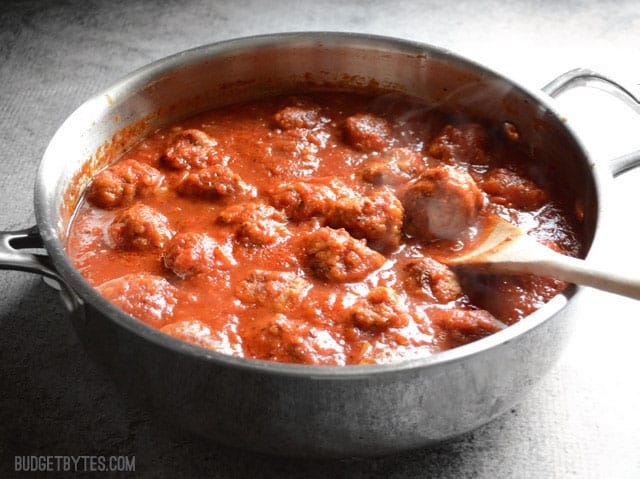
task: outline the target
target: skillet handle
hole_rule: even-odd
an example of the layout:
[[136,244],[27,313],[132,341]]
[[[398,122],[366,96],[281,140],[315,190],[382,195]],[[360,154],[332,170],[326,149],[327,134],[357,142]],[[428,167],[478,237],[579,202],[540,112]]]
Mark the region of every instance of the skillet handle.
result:
[[[50,258],[44,249],[44,245],[37,226],[15,231],[0,231],[0,270],[10,270],[30,272],[44,275],[44,281],[50,286],[59,291],[66,306],[71,312],[79,311],[82,304],[81,299],[66,284],[56,270]],[[22,250],[43,250],[34,252]]]
[[14,231],[0,231],[0,269],[23,271],[37,273],[61,283],[61,279],[51,262],[50,257],[44,253],[20,251],[24,249],[44,249],[44,245],[39,233],[37,225],[27,229]]
[[[640,115],[640,98],[625,87],[619,83],[604,75],[585,68],[579,68],[567,72],[557,77],[542,88],[542,90],[553,98],[573,88],[581,86],[591,86],[601,89],[617,98],[629,106]],[[615,177],[640,165],[640,150],[638,150],[614,159],[610,161],[609,165],[613,175]]]

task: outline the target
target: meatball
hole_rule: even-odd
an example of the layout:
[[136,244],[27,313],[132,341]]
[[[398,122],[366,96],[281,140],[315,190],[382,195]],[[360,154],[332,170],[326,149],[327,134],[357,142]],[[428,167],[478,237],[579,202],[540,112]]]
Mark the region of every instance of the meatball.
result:
[[433,139],[429,146],[428,153],[433,157],[448,163],[457,163],[461,162],[475,164],[486,164],[488,160],[486,152],[488,144],[488,138],[485,130],[480,124],[464,124],[456,126],[447,125],[440,133],[437,137]]
[[470,175],[462,170],[446,167],[439,167],[428,170],[415,181],[406,186],[401,193],[401,200],[405,210],[405,218],[404,229],[406,233],[425,240],[444,239],[455,239],[476,222],[479,213],[484,204],[483,195]]
[[315,328],[308,323],[293,320],[282,314],[278,313],[271,316],[265,315],[256,318],[246,326],[243,336],[250,339],[245,342],[245,354],[249,357],[266,360],[284,362],[307,364],[345,364],[344,347],[326,331]]
[[184,278],[207,272],[216,269],[227,269],[231,266],[236,264],[229,245],[222,245],[206,234],[189,232],[178,234],[172,239],[164,253],[163,257],[165,266],[180,277]]
[[355,193],[339,180],[335,179],[328,180],[324,179],[316,182],[308,181],[292,183],[281,185],[271,192],[272,203],[275,207],[284,211],[288,217],[294,221],[303,221],[315,217],[326,218],[335,206],[336,201],[340,198],[355,196]]
[[236,291],[236,295],[243,303],[248,305],[265,306],[277,312],[285,312],[292,304],[300,302],[310,285],[306,280],[292,273],[272,271],[255,270],[249,274],[247,278],[238,284]]
[[389,145],[391,129],[387,121],[384,119],[371,114],[360,113],[349,117],[345,121],[345,130],[346,136],[349,142],[354,148],[364,151],[381,151]]
[[233,197],[251,197],[255,196],[255,189],[244,182],[240,176],[227,167],[222,165],[213,165],[213,166],[190,173],[186,175],[177,187],[179,193],[186,196],[199,197],[210,199],[217,199]]
[[480,187],[491,196],[491,201],[511,208],[530,210],[537,209],[544,205],[548,200],[547,195],[535,183],[530,180],[520,176],[513,171],[503,168],[496,168],[489,171],[480,183]]
[[353,236],[359,239],[366,238],[369,246],[374,249],[383,252],[392,250],[398,247],[401,239],[401,232],[403,221],[403,208],[401,203],[391,191],[386,189],[381,189],[368,195],[342,199],[337,202],[330,215],[328,221],[329,226],[336,228],[344,228]]
[[407,264],[404,269],[406,276],[403,282],[408,293],[418,296],[425,296],[429,299],[434,299],[440,303],[447,303],[455,300],[462,296],[462,289],[455,273],[447,266],[429,257],[418,260],[415,260]]
[[117,163],[99,173],[94,179],[87,190],[87,200],[94,206],[107,209],[130,204],[135,198],[145,196],[153,192],[162,184],[164,177],[158,170],[146,164],[133,160],[126,160]]
[[396,186],[405,183],[426,169],[426,163],[423,157],[416,152],[408,148],[393,148],[377,157],[373,157],[364,163],[360,171],[364,180],[377,185],[385,185]]
[[158,327],[170,320],[177,302],[177,289],[162,277],[145,273],[131,274],[115,279],[106,282],[97,287],[99,293],[125,312],[148,324]]
[[373,332],[379,332],[391,328],[399,328],[408,325],[411,317],[405,305],[395,291],[387,287],[378,287],[371,290],[368,295],[357,302],[349,309],[349,315],[354,324],[360,329]]
[[237,237],[247,244],[254,245],[269,245],[274,243],[288,235],[288,230],[285,225],[286,218],[283,213],[264,203],[260,202],[251,202],[232,206],[222,211],[217,219],[217,223],[232,226],[235,230]]
[[109,227],[109,234],[112,241],[116,248],[123,249],[145,251],[163,248],[174,234],[166,217],[154,209],[141,203],[138,203],[118,213]]
[[210,327],[198,320],[186,320],[169,324],[161,328],[161,331],[178,339],[194,344],[212,349],[213,344]]
[[308,235],[303,241],[303,247],[304,261],[311,273],[321,279],[336,282],[349,282],[360,281],[384,264],[386,258],[377,252],[367,247],[365,240],[356,240],[344,229],[335,229],[324,227]]
[[274,115],[274,120],[278,127],[284,130],[297,129],[312,129],[320,122],[319,107],[297,105],[285,107]]
[[237,339],[234,337],[233,343],[230,341],[229,334],[223,331],[212,331],[210,327],[198,320],[184,320],[166,325],[160,329],[164,333],[170,335],[178,339],[209,349],[226,354],[237,355],[241,355],[242,351]]
[[162,164],[170,168],[178,170],[204,168],[213,164],[221,162],[221,156],[217,148],[217,142],[202,131],[197,129],[189,129],[181,132],[176,136],[171,146],[166,149],[161,159]]
[[434,308],[427,313],[436,331],[436,340],[441,343],[444,343],[445,348],[450,348],[465,344],[489,335],[504,329],[506,325],[498,320],[487,311],[456,308],[450,309],[446,309]]

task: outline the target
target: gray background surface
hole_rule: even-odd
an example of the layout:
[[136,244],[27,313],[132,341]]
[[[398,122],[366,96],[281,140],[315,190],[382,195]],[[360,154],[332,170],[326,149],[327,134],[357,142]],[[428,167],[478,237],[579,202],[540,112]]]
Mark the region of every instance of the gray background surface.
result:
[[[16,454],[135,455],[137,474],[144,477],[471,477],[640,477],[640,379],[637,368],[640,363],[640,303],[593,291],[581,302],[579,327],[561,361],[527,399],[496,421],[456,441],[437,447],[383,458],[318,461],[273,458],[234,451],[165,429],[154,422],[148,413],[127,403],[106,377],[89,362],[66,318],[58,297],[37,276],[5,271],[0,276],[0,477],[9,475]],[[123,75],[151,61],[186,48],[238,36],[293,30],[347,30],[403,37],[440,45],[480,61],[528,86],[538,88],[557,75],[576,66],[594,67],[625,82],[637,91],[640,80],[640,3],[636,1],[491,1],[421,2],[399,1],[174,1],[1,2],[0,7],[0,229],[14,229],[33,225],[32,188],[39,159],[57,127],[79,104]],[[564,96],[559,102],[589,148],[602,161],[640,147],[640,118],[599,91],[582,89]],[[638,251],[640,170],[616,180],[617,229],[606,234],[613,247],[609,263],[640,266]]]

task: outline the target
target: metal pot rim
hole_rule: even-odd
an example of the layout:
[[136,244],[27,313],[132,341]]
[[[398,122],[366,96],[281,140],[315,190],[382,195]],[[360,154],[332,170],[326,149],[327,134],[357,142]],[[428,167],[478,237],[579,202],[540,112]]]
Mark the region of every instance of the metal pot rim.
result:
[[[45,166],[47,159],[48,148],[39,167],[35,187],[35,213],[42,240],[60,277],[81,302],[85,301],[102,311],[120,326],[150,342],[179,354],[189,355],[229,367],[268,374],[301,377],[312,379],[365,379],[374,375],[388,375],[457,362],[504,344],[539,326],[575,299],[584,288],[572,285],[535,312],[504,330],[468,344],[422,358],[412,359],[390,364],[375,365],[325,366],[290,364],[237,357],[202,348],[165,334],[120,310],[104,298],[83,278],[65,253],[64,246],[58,235],[56,221],[50,214],[53,191],[45,179]],[[140,68],[91,98],[75,110],[60,127],[59,132],[71,118],[92,103],[106,96],[116,97],[118,92],[137,86],[142,86],[177,67],[202,61],[215,55],[226,54],[251,48],[282,46],[294,43],[327,44],[350,42],[354,45],[392,49],[398,52],[450,59],[498,79],[532,98],[558,118],[564,118],[559,112],[554,99],[542,91],[530,90],[485,66],[443,48],[424,43],[385,36],[356,33],[316,31],[268,34],[234,39],[201,46],[168,56]],[[570,125],[564,122],[565,127],[590,163],[597,195],[598,213],[596,232],[589,256],[597,244],[597,230],[601,228],[604,196],[603,190],[611,179],[609,172],[594,162]]]

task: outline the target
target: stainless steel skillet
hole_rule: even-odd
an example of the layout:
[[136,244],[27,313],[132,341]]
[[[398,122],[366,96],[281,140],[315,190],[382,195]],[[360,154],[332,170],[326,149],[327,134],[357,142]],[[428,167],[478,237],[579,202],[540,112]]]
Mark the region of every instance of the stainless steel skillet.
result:
[[[585,210],[581,227],[590,260],[605,253],[598,239],[603,229],[614,227],[609,221],[608,200],[613,186],[611,175],[631,168],[640,162],[639,152],[608,164],[591,157],[559,110],[551,96],[580,82],[606,82],[630,102],[638,101],[612,81],[587,71],[572,71],[539,91],[531,91],[476,63],[437,47],[403,40],[359,34],[318,32],[269,35],[228,41],[186,51],[141,68],[79,107],[63,124],[50,142],[40,165],[35,190],[36,227],[0,234],[0,267],[40,273],[58,284],[74,325],[88,353],[111,374],[127,394],[148,405],[163,418],[223,443],[278,454],[347,456],[380,454],[432,444],[471,430],[491,420],[517,402],[554,364],[576,320],[574,305],[587,290],[573,286],[533,314],[504,331],[471,344],[422,359],[382,366],[321,367],[270,363],[227,356],[178,341],[128,316],[101,297],[80,275],[64,252],[64,235],[72,210],[93,172],[156,127],[222,104],[303,88],[333,88],[356,89],[373,86],[414,95],[445,108],[459,109],[495,121],[517,124],[520,138],[553,173],[559,185]],[[24,248],[43,248],[39,255]]]

